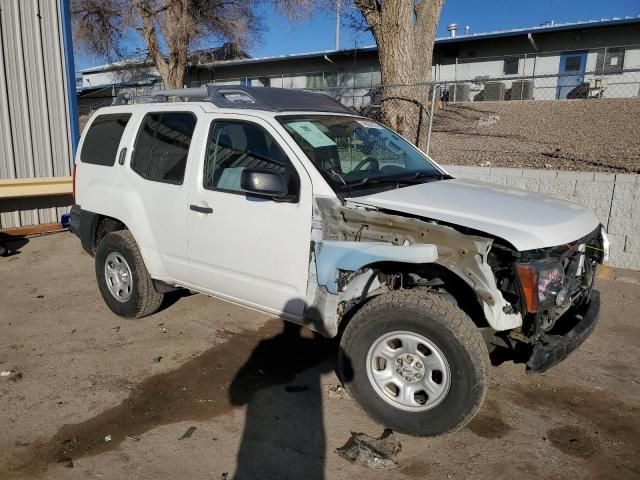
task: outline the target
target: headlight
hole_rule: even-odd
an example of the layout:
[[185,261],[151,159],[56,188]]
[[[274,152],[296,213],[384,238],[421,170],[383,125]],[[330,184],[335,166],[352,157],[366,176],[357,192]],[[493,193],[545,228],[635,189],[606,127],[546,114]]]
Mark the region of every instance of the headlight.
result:
[[553,262],[542,262],[538,263],[518,264],[516,268],[524,296],[527,309],[528,312],[535,312],[545,310],[557,304],[563,304],[567,299],[567,293],[564,289],[565,283],[564,269],[560,264]]

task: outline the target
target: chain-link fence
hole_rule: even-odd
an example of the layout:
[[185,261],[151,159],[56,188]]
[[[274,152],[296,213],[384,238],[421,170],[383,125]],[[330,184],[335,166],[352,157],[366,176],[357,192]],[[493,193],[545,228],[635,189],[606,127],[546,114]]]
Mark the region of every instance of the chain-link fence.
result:
[[[592,49],[553,51],[484,57],[471,56],[463,57],[443,57],[432,68],[432,80],[442,86],[443,99],[449,102],[497,101],[520,100],[554,100],[600,98],[627,98],[640,96],[640,44]],[[343,68],[338,70],[312,71],[248,77],[228,78],[193,82],[190,87],[210,83],[221,85],[268,86],[280,88],[304,89],[329,93],[346,105],[356,108],[369,104],[381,82],[379,69],[375,65],[363,66],[354,61],[353,68]]]
[[[488,101],[587,99],[594,98],[627,98],[640,96],[640,45],[621,46],[567,51],[553,51],[485,57],[467,56],[439,58],[432,68],[432,81],[441,86],[441,99],[448,103]],[[352,68],[343,66],[334,70],[292,72],[249,77],[221,78],[192,82],[187,86],[198,86],[207,84],[226,85],[265,86],[281,88],[302,89],[327,93],[348,106],[357,109],[379,104],[378,100],[383,87],[401,90],[402,86],[390,85],[382,86],[379,68],[375,65],[361,65],[355,59]],[[160,88],[160,84],[137,87],[111,87],[79,97],[81,113],[88,113],[122,91],[130,92],[134,96],[148,96],[151,88]],[[431,85],[411,85],[415,89],[433,90]],[[287,65],[288,70],[295,69],[295,65]]]
[[554,100],[600,98],[627,98],[640,96],[640,45],[591,49],[477,58],[473,57],[457,58],[447,64],[435,65],[435,76],[445,87],[450,101]]
[[[398,121],[413,121],[418,127],[417,135],[427,135],[427,150],[441,162],[483,166],[514,166],[539,168],[586,169],[605,171],[640,171],[640,139],[637,134],[637,119],[640,114],[640,102],[631,100],[640,97],[640,45],[490,57],[461,57],[442,60],[433,67],[431,83],[407,85],[382,85],[377,67],[354,64],[351,70],[292,73],[194,82],[187,86],[210,84],[279,87],[325,93],[362,115],[386,123],[381,113],[385,102],[394,100],[401,114]],[[150,97],[151,89],[162,88],[159,84],[140,87],[112,87],[79,99],[81,115],[110,103],[117,94],[126,92],[142,101]],[[570,102],[536,102],[536,100],[575,100]]]

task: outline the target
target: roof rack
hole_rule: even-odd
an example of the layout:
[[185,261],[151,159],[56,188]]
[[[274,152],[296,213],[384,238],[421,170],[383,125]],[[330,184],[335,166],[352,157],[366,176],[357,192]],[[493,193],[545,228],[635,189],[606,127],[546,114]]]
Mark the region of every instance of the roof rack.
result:
[[[222,108],[263,110],[276,112],[291,111],[311,111],[354,114],[352,110],[326,94],[290,89],[266,87],[224,86],[210,85],[194,88],[154,90],[151,93],[152,102],[157,103],[167,102],[169,97],[179,97],[187,99],[199,99],[213,103],[217,107]],[[124,93],[117,96],[113,103],[115,105],[126,105],[133,97],[128,93]]]

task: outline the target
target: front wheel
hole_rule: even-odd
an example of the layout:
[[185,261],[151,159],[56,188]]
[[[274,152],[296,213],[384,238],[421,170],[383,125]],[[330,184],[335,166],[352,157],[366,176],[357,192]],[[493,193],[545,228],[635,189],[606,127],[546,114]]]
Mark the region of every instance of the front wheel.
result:
[[364,410],[375,420],[396,431],[417,436],[433,436],[447,433],[460,429],[474,417],[483,402],[488,384],[489,358],[485,342],[475,325],[463,311],[440,295],[419,290],[404,290],[381,295],[373,299],[358,311],[347,326],[341,341],[339,362],[340,374],[350,392]]

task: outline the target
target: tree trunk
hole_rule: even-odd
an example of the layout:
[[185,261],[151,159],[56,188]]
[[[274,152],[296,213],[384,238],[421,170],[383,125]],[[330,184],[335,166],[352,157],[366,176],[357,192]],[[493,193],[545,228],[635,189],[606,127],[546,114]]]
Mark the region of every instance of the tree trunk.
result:
[[166,69],[165,74],[161,73],[165,87],[169,89],[177,89],[185,87],[184,81],[185,73],[185,65],[178,62],[173,62],[175,63],[170,63]]
[[[165,88],[175,89],[184,87],[185,70],[188,57],[188,50],[192,37],[192,33],[189,28],[189,18],[187,14],[188,0],[172,0],[165,12],[160,23],[158,13],[153,11],[151,4],[145,1],[140,1],[136,7],[142,21],[141,32],[147,46],[149,56],[155,65],[163,80]],[[168,52],[167,59],[163,56],[158,37],[156,24],[161,29],[163,36],[167,42]]]
[[382,91],[382,121],[422,149],[426,147],[428,132],[428,103],[435,32],[444,0],[385,0],[381,2],[374,0],[355,0],[356,6],[360,9],[372,32],[377,44],[381,71]]

